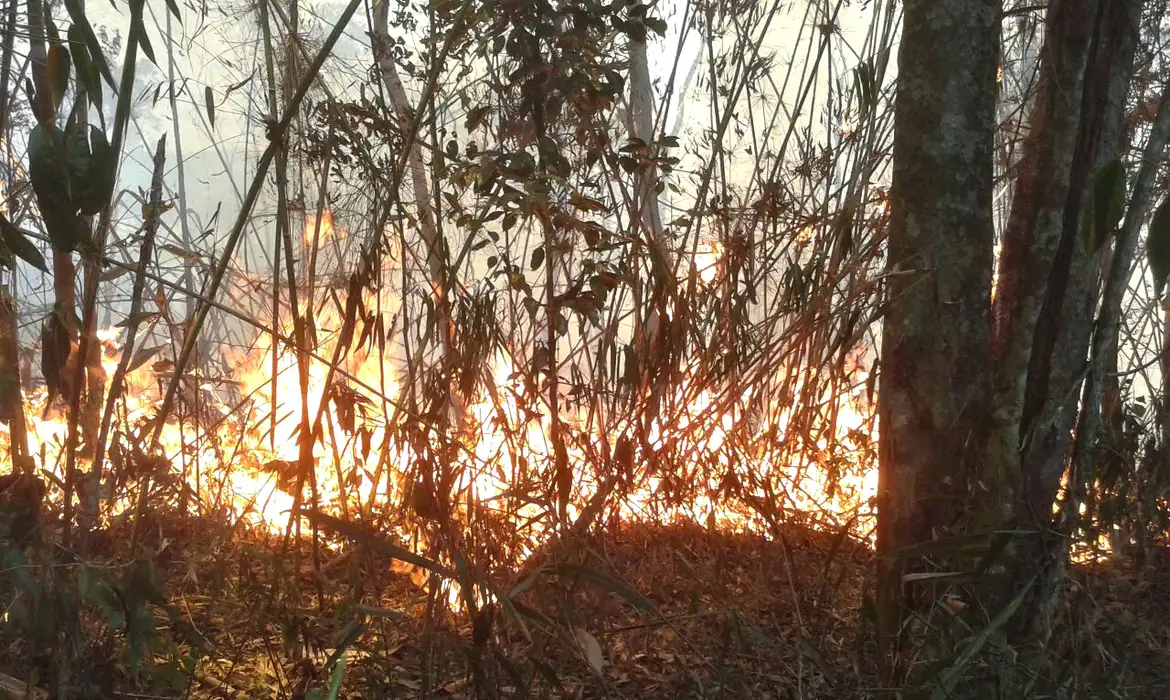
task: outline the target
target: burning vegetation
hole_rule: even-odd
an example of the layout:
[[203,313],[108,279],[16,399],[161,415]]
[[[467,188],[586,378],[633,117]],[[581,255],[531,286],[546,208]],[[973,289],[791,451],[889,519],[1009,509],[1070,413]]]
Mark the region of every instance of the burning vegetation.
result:
[[[373,2],[321,8],[293,0],[237,8],[131,2],[106,23],[72,0],[59,7],[33,0],[0,16],[0,83],[25,89],[0,110],[0,134],[9,154],[0,189],[0,693],[4,697],[326,698],[867,697],[886,687],[942,698],[962,687],[974,698],[1026,656],[1028,693],[1108,686],[1150,688],[1118,650],[1167,666],[1151,589],[1167,518],[1165,349],[1159,302],[1170,265],[1170,204],[1149,207],[1170,132],[1170,101],[1133,53],[1162,66],[1164,23],[1139,0],[1117,0],[1143,21],[1134,36],[1106,32],[1118,9],[1072,0],[1043,7],[953,3],[972,53],[953,56],[924,39],[928,2],[808,3],[804,19],[777,3]],[[1076,11],[1097,14],[1102,76],[1089,76],[1088,30],[1075,30]],[[1138,235],[1145,236],[1155,291],[1134,273]],[[931,167],[922,140],[961,165]],[[895,85],[892,48],[904,39],[908,58]],[[1103,615],[1099,598],[1120,603],[1128,615]]]

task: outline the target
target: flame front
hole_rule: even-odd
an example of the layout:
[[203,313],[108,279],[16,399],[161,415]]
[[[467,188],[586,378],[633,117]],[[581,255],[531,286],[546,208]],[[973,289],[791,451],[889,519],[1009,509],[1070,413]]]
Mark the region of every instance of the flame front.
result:
[[[422,497],[441,496],[440,508],[455,521],[469,525],[478,518],[504,518],[519,544],[502,555],[518,561],[532,552],[559,524],[543,496],[556,481],[551,419],[546,400],[505,352],[496,352],[476,394],[462,401],[463,421],[421,449],[403,425],[423,426],[405,407],[411,404],[400,383],[401,364],[375,343],[352,343],[336,353],[345,313],[332,294],[322,292],[300,304],[315,333],[312,351],[301,355],[262,332],[249,352],[228,354],[234,388],[192,371],[186,374],[178,403],[160,433],[158,448],[172,472],[165,477],[187,483],[206,511],[227,513],[252,525],[281,533],[289,524],[298,485],[306,495],[312,485],[320,508],[344,515],[371,509],[387,510],[409,504],[424,517],[419,484],[431,480]],[[818,395],[820,424],[791,429],[796,401],[770,403],[752,389],[715,391],[696,362],[670,390],[654,398],[661,409],[652,420],[599,415],[596,405],[560,407],[573,486],[566,516],[575,520],[602,486],[613,490],[608,513],[627,520],[691,520],[722,528],[767,532],[779,512],[869,535],[876,484],[873,454],[877,428],[865,396],[865,374],[857,372],[855,389],[838,396]],[[151,450],[146,433],[173,369],[168,362],[145,362],[128,374],[123,400],[114,416],[110,474],[122,473]],[[26,391],[31,450],[38,467],[59,483],[64,481],[66,422],[47,409],[45,392]],[[103,485],[103,518],[117,518],[130,507],[128,489],[111,477]],[[694,262],[704,285],[717,280],[721,248],[713,243]],[[345,238],[330,216],[306,222],[305,241]],[[402,302],[386,289],[363,292],[365,306],[393,316]],[[300,470],[302,423],[317,424],[321,426],[311,441],[312,474]],[[112,376],[120,355],[118,331],[102,333],[108,375]],[[417,541],[421,526],[398,533],[404,542]],[[282,332],[292,336],[296,323],[283,318]],[[799,380],[788,396],[806,395]],[[329,381],[332,400],[321,410]]]

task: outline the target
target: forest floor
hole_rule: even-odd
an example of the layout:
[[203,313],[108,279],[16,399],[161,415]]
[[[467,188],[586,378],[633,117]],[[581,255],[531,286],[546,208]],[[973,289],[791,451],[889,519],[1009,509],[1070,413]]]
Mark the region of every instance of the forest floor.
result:
[[[348,545],[320,550],[316,564],[309,544],[282,554],[279,536],[228,531],[201,519],[149,519],[142,539],[153,549],[168,603],[153,611],[156,630],[145,671],[133,672],[124,652],[126,633],[83,635],[73,675],[85,685],[74,697],[272,699],[325,698],[338,648],[348,650],[339,697],[348,698],[664,698],[834,698],[891,697],[873,689],[875,653],[863,594],[872,564],[870,549],[848,538],[793,527],[774,538],[717,532],[695,525],[658,526],[628,525],[566,545],[568,565],[536,579],[516,600],[515,610],[475,616],[454,613],[426,591],[425,578],[384,557]],[[1079,688],[1070,688],[1070,697],[1170,698],[1170,560],[1169,556],[1140,572],[1116,563],[1077,567],[1070,575],[1061,642]],[[9,640],[0,650],[0,673],[15,678],[44,678],[55,656]],[[104,546],[115,548],[125,535],[114,528]]]

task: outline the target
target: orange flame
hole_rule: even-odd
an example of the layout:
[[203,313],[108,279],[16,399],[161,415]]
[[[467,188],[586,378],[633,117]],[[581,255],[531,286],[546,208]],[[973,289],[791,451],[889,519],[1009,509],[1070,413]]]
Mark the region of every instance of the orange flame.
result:
[[[197,495],[203,508],[229,512],[252,525],[281,531],[290,520],[304,411],[312,424],[321,415],[321,433],[312,443],[315,483],[322,508],[344,512],[372,503],[404,503],[412,491],[407,475],[428,456],[418,454],[394,427],[395,405],[403,396],[394,360],[375,347],[345,348],[334,372],[319,358],[332,359],[344,321],[342,309],[309,296],[298,313],[311,316],[316,334],[315,357],[301,356],[262,333],[250,350],[226,355],[242,401],[230,406],[222,389],[198,372],[189,372],[183,390],[202,413],[184,409],[169,418],[160,435],[160,453]],[[809,513],[864,535],[872,525],[872,510],[857,512],[876,495],[876,470],[870,468],[877,429],[864,395],[865,375],[846,396],[820,396],[829,424],[789,436],[793,406],[769,405],[750,387],[729,398],[712,392],[696,363],[667,397],[643,439],[633,417],[600,421],[586,408],[561,409],[574,437],[565,444],[574,487],[567,515],[576,519],[612,471],[596,457],[613,452],[616,436],[629,436],[635,456],[627,458],[630,473],[620,486],[618,514],[626,519],[690,519],[723,528],[766,531],[768,524],[754,505],[778,498],[775,483],[786,487],[780,509]],[[523,489],[555,482],[551,418],[513,360],[499,352],[493,357],[489,383],[465,401],[465,420],[452,455],[454,481],[447,485],[458,516],[468,519],[470,504],[486,508],[509,500],[508,516],[528,530],[515,556],[526,557],[555,524],[537,498],[525,498]],[[158,406],[168,364],[146,362],[128,375],[124,406],[116,415],[118,436],[127,445],[139,441]],[[31,450],[41,470],[63,480],[65,421],[40,418],[46,398],[42,390],[27,392]],[[709,284],[717,278],[722,251],[715,243],[701,250],[694,263],[701,280]],[[310,217],[303,238],[310,246],[315,237],[344,237],[327,211],[319,227]],[[402,303],[389,289],[364,292],[364,302],[392,315]],[[118,331],[102,333],[106,369],[112,377],[119,357]],[[116,517],[129,507],[129,499],[111,483],[104,517]],[[652,465],[655,453],[686,456],[686,462],[666,472]],[[700,495],[679,501],[663,496],[681,478]],[[793,464],[793,442],[801,441],[810,457]],[[335,399],[320,410],[330,376]],[[301,380],[299,362],[307,361],[307,376]],[[6,428],[0,452],[9,452]],[[120,459],[135,459],[132,449]]]

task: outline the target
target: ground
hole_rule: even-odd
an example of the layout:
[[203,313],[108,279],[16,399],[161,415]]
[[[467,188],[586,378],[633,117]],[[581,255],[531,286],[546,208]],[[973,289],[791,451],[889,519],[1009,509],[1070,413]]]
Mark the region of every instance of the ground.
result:
[[[125,624],[112,636],[101,616],[82,613],[77,656],[86,671],[74,675],[79,697],[324,698],[338,648],[349,649],[340,698],[848,698],[883,697],[873,687],[874,646],[870,643],[863,594],[872,562],[869,548],[848,537],[791,526],[768,537],[712,531],[697,525],[616,525],[563,547],[562,565],[535,578],[508,611],[495,606],[475,616],[450,611],[443,597],[426,595],[425,576],[347,542],[326,541],[315,559],[309,542],[282,554],[280,537],[192,518],[147,518],[140,538],[154,556],[168,603],[151,608],[157,633],[145,654],[152,661],[135,672],[126,650],[132,636]],[[1070,574],[1070,598],[1057,639],[1077,687],[1069,687],[1070,697],[1170,698],[1170,588],[1170,557],[1139,571],[1119,562],[1082,567]],[[34,678],[42,688],[58,655],[34,649],[8,629],[0,649],[0,671],[17,679]],[[127,534],[114,527],[94,547],[116,550]],[[521,578],[500,576],[495,583],[511,588]]]

